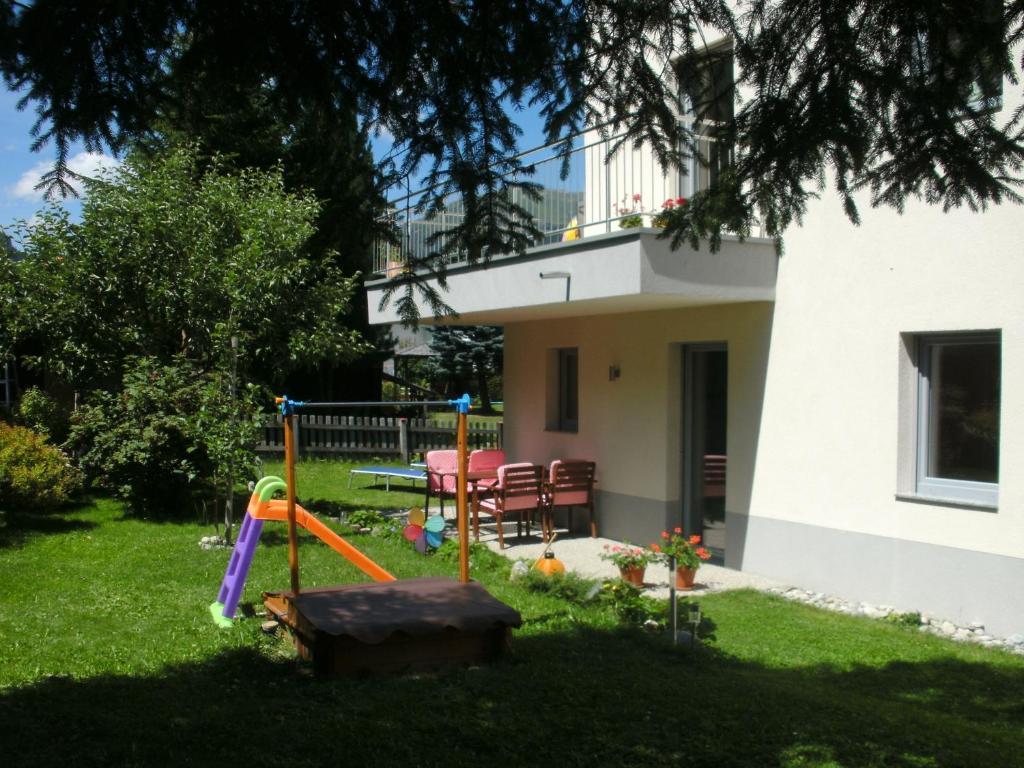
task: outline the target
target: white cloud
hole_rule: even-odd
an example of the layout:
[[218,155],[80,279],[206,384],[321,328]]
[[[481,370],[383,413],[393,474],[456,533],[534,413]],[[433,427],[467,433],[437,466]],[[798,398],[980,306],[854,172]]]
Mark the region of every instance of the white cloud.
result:
[[[72,172],[88,178],[96,178],[102,169],[115,168],[121,163],[117,159],[99,152],[87,152],[83,151],[69,158],[67,165]],[[33,200],[43,200],[43,193],[36,188],[43,174],[52,168],[52,161],[41,161],[27,171],[22,174],[10,191],[13,196],[17,198]],[[81,192],[80,185],[73,185]]]

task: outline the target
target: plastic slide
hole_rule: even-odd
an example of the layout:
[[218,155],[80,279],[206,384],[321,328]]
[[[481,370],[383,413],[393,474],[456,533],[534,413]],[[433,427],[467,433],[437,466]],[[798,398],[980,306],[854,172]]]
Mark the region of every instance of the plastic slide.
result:
[[[265,520],[287,521],[287,501],[271,499],[274,493],[287,487],[284,481],[277,477],[267,475],[258,482],[250,499],[217,599],[209,608],[215,622],[222,627],[230,627],[235,614],[262,529]],[[333,549],[375,581],[394,581],[395,577],[300,506],[295,505],[296,524],[311,533]]]

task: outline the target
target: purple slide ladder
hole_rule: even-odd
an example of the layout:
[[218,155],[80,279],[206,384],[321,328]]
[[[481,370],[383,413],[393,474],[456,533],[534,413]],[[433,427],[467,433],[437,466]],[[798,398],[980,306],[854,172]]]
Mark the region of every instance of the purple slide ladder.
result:
[[230,627],[236,611],[263,526],[264,520],[252,517],[252,510],[259,511],[273,496],[276,491],[286,489],[286,484],[280,478],[273,476],[266,476],[257,483],[240,527],[234,548],[219,591],[218,599],[208,607],[215,622],[222,627]]
[[229,619],[234,617],[263,526],[264,521],[255,519],[247,512],[242,522],[234,548],[218,594],[217,602],[223,606],[222,615]]

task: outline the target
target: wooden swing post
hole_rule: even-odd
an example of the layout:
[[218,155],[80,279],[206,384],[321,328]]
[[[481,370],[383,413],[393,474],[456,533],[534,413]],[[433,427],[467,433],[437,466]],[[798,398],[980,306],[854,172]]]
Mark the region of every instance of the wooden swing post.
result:
[[289,563],[291,592],[295,596],[300,595],[299,564],[297,547],[295,477],[295,431],[293,427],[294,413],[286,411],[284,418],[285,455],[286,471],[287,524],[288,532],[288,559]]
[[457,424],[457,447],[458,457],[456,498],[457,508],[457,527],[460,547],[459,560],[460,569],[459,578],[462,583],[468,583],[470,579],[469,566],[469,534],[467,500],[468,451],[467,450],[468,436],[467,432],[468,408],[460,402]]

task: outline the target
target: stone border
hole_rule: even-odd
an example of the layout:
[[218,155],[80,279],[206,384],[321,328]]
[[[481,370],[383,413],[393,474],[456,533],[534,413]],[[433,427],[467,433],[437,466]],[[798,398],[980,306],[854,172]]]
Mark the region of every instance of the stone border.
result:
[[829,611],[879,620],[885,620],[891,617],[899,617],[901,623],[911,624],[916,618],[918,631],[961,642],[969,642],[1000,649],[1024,656],[1024,634],[1014,634],[1006,638],[1000,638],[986,633],[984,625],[979,622],[959,626],[951,621],[925,613],[912,613],[899,612],[892,606],[850,601],[834,596],[793,587],[769,587],[765,591],[791,601],[799,602]]

